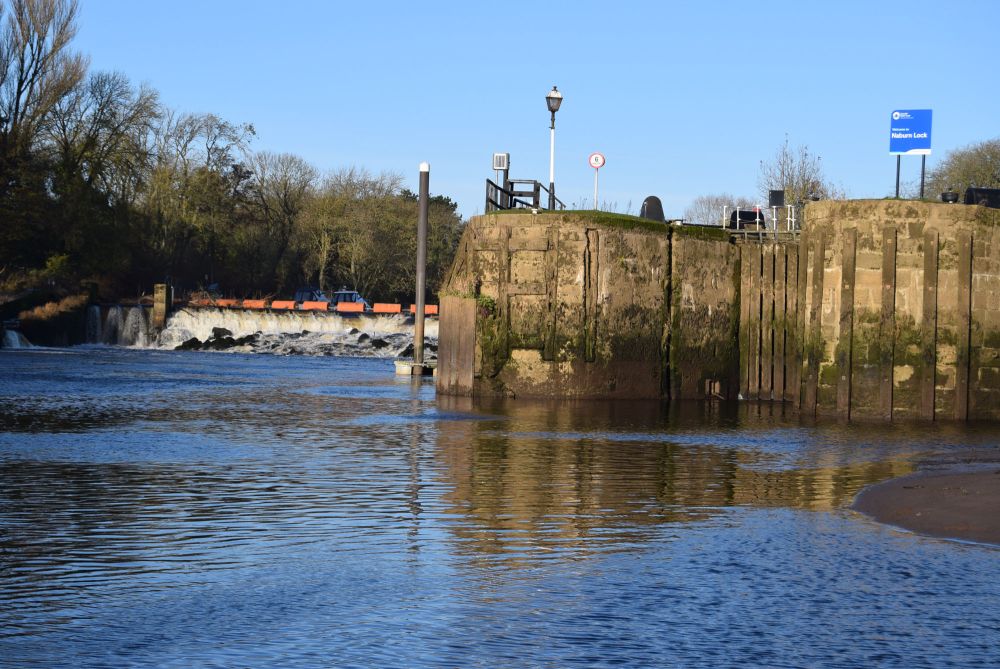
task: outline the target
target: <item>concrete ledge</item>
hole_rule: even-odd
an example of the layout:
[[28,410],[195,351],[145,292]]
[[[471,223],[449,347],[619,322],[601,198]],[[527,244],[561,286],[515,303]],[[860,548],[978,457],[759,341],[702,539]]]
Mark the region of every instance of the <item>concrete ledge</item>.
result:
[[411,360],[394,360],[395,370],[395,374],[399,376],[426,376],[428,375],[437,376],[437,361],[426,361],[421,365],[417,365]]

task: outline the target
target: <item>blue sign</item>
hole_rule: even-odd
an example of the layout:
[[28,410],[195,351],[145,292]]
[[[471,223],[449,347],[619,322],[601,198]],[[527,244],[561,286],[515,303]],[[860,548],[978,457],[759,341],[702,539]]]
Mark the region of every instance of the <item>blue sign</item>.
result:
[[890,127],[890,155],[929,155],[931,151],[931,140],[932,110],[926,109],[922,110],[897,110],[892,112]]

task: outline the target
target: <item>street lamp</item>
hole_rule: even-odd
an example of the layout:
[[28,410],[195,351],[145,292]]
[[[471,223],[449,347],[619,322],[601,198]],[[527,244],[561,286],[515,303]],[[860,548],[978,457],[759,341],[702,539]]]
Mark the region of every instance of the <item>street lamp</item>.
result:
[[547,107],[551,114],[550,135],[550,170],[549,193],[549,209],[554,211],[555,207],[554,178],[554,154],[555,132],[555,114],[559,109],[563,98],[562,94],[558,91],[555,85],[553,89],[547,94],[546,99]]

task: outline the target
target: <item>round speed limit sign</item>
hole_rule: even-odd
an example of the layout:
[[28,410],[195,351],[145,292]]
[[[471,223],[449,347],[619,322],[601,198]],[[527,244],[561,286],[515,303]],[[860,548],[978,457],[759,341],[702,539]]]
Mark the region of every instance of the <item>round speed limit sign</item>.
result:
[[606,161],[604,155],[600,153],[596,152],[590,155],[589,159],[589,163],[592,168],[598,169],[604,166]]

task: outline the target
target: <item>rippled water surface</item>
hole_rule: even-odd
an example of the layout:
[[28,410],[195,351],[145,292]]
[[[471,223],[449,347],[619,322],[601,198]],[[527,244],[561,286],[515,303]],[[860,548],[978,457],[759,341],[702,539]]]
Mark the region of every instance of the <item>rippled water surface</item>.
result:
[[770,409],[648,403],[472,403],[435,397],[433,384],[393,377],[391,362],[370,359],[285,357],[96,349],[0,352],[0,667],[537,667],[684,666],[725,667],[1000,666],[1000,551],[989,547],[923,538],[874,524],[844,508],[863,485],[910,471],[920,458],[997,447],[999,432],[992,427],[807,425]]

